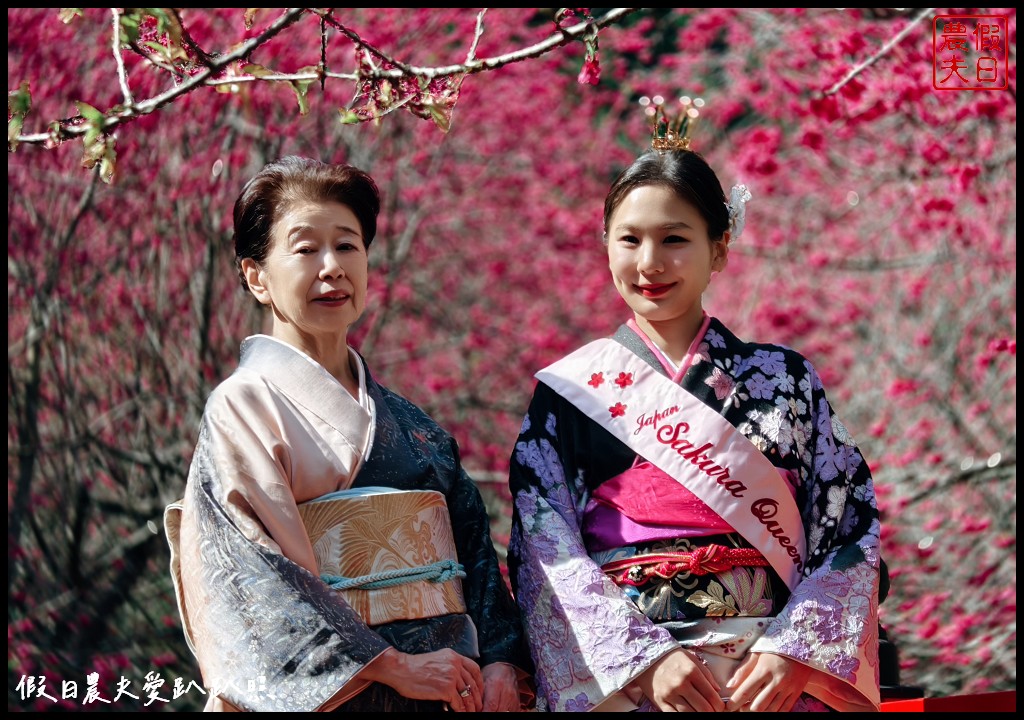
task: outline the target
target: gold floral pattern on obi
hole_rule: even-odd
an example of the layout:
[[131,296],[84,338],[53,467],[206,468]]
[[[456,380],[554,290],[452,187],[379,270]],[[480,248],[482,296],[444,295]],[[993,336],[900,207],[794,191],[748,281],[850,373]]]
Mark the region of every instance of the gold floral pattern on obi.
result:
[[[385,574],[393,571],[428,566],[443,560],[458,560],[445,497],[437,491],[402,491],[359,494],[335,493],[299,505],[299,512],[308,533],[321,574],[352,578]],[[373,589],[357,588],[338,590],[353,609],[371,626],[401,620],[419,619],[466,612],[461,580],[456,577],[443,582],[419,580]]]

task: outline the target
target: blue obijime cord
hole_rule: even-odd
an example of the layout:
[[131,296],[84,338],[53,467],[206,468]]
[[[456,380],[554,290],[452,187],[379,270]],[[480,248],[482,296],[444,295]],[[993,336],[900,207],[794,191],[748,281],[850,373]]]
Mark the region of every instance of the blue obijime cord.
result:
[[463,566],[454,560],[449,560],[440,561],[424,566],[385,571],[353,578],[349,578],[327,574],[321,575],[321,579],[332,588],[342,590],[357,588],[366,589],[377,589],[395,586],[416,581],[426,581],[438,583],[446,582],[455,578],[463,578],[467,576]]

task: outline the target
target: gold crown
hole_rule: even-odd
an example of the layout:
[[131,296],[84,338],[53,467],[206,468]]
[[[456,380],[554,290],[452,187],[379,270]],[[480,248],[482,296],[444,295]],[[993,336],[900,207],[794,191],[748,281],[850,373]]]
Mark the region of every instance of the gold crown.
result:
[[677,150],[686,150],[690,148],[692,134],[699,116],[699,109],[705,105],[702,98],[679,97],[680,108],[677,115],[673,117],[666,111],[663,97],[657,95],[652,98],[644,96],[639,101],[650,124],[652,133],[651,147],[656,151]]

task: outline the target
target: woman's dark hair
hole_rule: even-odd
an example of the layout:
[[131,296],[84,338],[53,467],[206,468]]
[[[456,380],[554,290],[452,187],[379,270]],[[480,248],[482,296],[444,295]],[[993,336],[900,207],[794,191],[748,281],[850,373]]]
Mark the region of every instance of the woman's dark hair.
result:
[[271,244],[271,230],[274,223],[292,203],[305,200],[316,202],[334,201],[350,208],[360,222],[364,244],[368,249],[376,233],[380,202],[379,191],[373,179],[365,172],[349,165],[337,165],[297,156],[287,156],[269,163],[245,184],[235,203],[233,211],[235,260],[243,287],[249,289],[241,268],[241,260],[249,258],[262,265],[266,258]]
[[656,151],[651,150],[638,158],[616,178],[606,197],[604,207],[604,228],[606,232],[612,215],[629,192],[641,186],[659,185],[668,187],[695,206],[707,223],[709,236],[713,240],[720,240],[729,227],[729,214],[723,189],[718,177],[700,154],[689,150]]

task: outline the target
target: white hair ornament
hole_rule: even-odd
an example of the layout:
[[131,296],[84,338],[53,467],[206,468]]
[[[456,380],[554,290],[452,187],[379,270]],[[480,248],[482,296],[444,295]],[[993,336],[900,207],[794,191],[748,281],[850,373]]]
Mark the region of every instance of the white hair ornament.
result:
[[729,228],[732,241],[739,238],[743,231],[745,224],[745,204],[752,199],[751,193],[745,184],[737,184],[732,187],[730,195],[730,199],[727,205],[729,217]]

